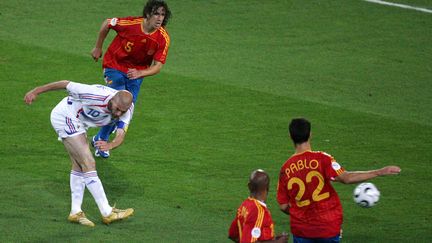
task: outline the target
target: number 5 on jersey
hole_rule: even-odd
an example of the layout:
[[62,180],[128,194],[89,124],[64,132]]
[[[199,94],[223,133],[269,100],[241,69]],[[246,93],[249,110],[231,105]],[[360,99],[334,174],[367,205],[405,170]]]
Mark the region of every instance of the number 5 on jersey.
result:
[[132,50],[133,45],[134,47],[134,43],[128,41],[124,47],[125,51],[127,52],[131,52]]

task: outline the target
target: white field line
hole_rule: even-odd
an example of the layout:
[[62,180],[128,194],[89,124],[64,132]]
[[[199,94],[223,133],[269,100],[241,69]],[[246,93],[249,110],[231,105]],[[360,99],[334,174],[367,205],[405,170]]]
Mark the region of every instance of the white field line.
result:
[[394,3],[382,1],[380,0],[365,0],[363,1],[374,3],[385,5],[398,7],[407,9],[411,9],[414,10],[428,13],[432,13],[432,10],[424,8],[415,7],[407,5]]

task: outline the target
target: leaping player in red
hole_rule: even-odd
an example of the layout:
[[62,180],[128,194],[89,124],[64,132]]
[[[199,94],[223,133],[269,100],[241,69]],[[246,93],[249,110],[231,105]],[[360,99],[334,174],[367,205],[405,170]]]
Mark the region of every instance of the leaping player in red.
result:
[[[108,48],[104,56],[103,61],[104,77],[106,85],[117,90],[127,90],[132,93],[134,103],[136,102],[143,78],[149,76],[159,73],[166,61],[168,50],[170,43],[170,38],[165,28],[170,18],[171,13],[165,1],[161,0],[149,0],[144,7],[142,17],[129,17],[111,18],[107,19],[103,22],[94,48],[91,53],[92,57],[96,62],[102,55],[102,51],[103,43],[111,29],[118,33]],[[93,146],[97,140],[108,141],[110,134],[115,130],[115,124],[110,124],[100,129],[99,133],[93,137],[92,142]],[[108,159],[110,147],[96,147],[95,155]]]

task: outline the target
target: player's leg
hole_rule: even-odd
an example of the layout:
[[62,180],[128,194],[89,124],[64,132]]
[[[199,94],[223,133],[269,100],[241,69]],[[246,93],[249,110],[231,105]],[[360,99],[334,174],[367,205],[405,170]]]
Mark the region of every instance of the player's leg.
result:
[[296,243],[315,243],[314,239],[300,237],[293,235],[293,242]]
[[339,235],[334,237],[328,238],[321,238],[316,241],[318,243],[339,243],[340,241],[340,237]]
[[78,170],[73,168],[71,171],[70,177],[71,199],[71,211],[68,217],[69,222],[78,223],[90,227],[94,227],[94,223],[88,219],[83,211],[82,212],[81,205],[82,205],[85,188],[85,182],[84,177],[82,172],[78,172]]
[[[126,90],[127,75],[124,73],[114,69],[107,68],[105,69],[104,70],[104,78],[107,86],[117,90]],[[100,140],[108,141],[111,133],[115,130],[115,124],[110,124],[101,128],[97,134],[92,139],[92,144],[94,148],[94,142]],[[101,151],[96,148],[95,155],[103,158],[107,158],[111,155],[109,155],[109,151]]]
[[97,174],[96,170],[95,161],[89,149],[88,142],[84,134],[81,134],[76,136],[70,137],[63,139],[63,142],[67,151],[68,151],[70,155],[79,165],[82,169],[82,171],[85,183],[86,186],[93,196],[97,204],[102,215],[109,215],[113,209],[109,205],[108,201],[101,182]]
[[133,97],[133,103],[135,104],[138,97],[138,96],[142,82],[143,82],[143,78],[140,78],[138,79],[127,80],[129,81],[126,83],[126,90],[127,90],[132,93]]
[[71,210],[70,214],[73,215],[78,213],[82,211],[81,207],[82,205],[85,188],[84,174],[83,173],[80,166],[78,164],[72,156],[70,156],[72,164],[72,168],[70,174],[70,178],[71,200]]
[[105,68],[104,71],[104,79],[106,83],[106,86],[110,87],[117,90],[126,90],[127,74],[124,73],[115,69],[107,68]]
[[[93,148],[94,146],[95,141],[100,140],[108,141],[109,139],[109,135],[114,132],[117,129],[116,124],[112,123],[114,124],[107,125],[101,128],[99,132],[96,136],[93,137],[92,142]],[[136,101],[140,90],[140,87],[143,81],[142,77],[141,79],[128,80],[125,85],[125,89],[132,93],[133,97],[133,103],[135,104]],[[95,156],[100,156],[105,158],[109,157],[109,151],[107,157],[106,154],[102,154],[103,151],[96,151]],[[133,115],[134,106],[132,106],[131,109],[131,114]]]
[[[84,213],[81,208],[82,203],[86,184],[85,185],[84,169],[94,169],[94,162],[92,166],[85,166],[81,165],[80,161],[82,157],[80,154],[80,149],[82,149],[82,144],[88,143],[84,132],[72,137],[63,138],[62,140],[65,147],[70,157],[72,164],[72,168],[70,176],[71,200],[71,211],[68,217],[69,221],[92,227],[94,226],[94,223],[89,220]],[[87,144],[87,150],[91,157],[92,157],[90,152]]]
[[95,161],[90,151],[88,142],[86,138],[85,134],[80,134],[76,136],[68,137],[63,139],[63,143],[66,149],[70,155],[77,163],[83,172],[85,184],[87,188],[90,192],[95,200],[102,215],[104,223],[110,223],[117,220],[121,219],[126,218],[133,214],[133,209],[122,210],[116,209],[110,206],[103,187],[102,183],[97,174]]
[[[94,226],[94,223],[87,219],[85,215],[82,211],[81,207],[84,195],[85,185],[83,174],[83,168],[79,164],[75,157],[70,151],[65,143],[66,150],[68,151],[72,164],[72,169],[70,175],[71,203],[71,211],[67,219],[72,222],[77,223],[88,226]],[[70,104],[65,97],[51,112],[51,123],[54,129],[59,136],[59,140],[64,141],[63,137],[64,138],[72,136],[80,136],[85,138],[85,130],[81,123],[79,119],[71,118],[64,114]]]
[[306,238],[300,237],[293,235],[293,242],[296,243],[338,243],[340,242],[340,238],[339,235],[334,237],[328,238]]

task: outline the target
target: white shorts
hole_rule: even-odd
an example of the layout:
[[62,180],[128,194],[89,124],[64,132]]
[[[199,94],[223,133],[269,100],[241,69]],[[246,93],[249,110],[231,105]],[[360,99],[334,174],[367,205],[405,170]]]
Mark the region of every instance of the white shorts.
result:
[[60,140],[62,138],[72,137],[81,134],[86,133],[86,128],[78,118],[76,118],[76,114],[67,102],[68,98],[69,97],[65,97],[62,101],[58,103],[56,107],[52,110],[51,115],[51,123],[54,129],[58,135]]

